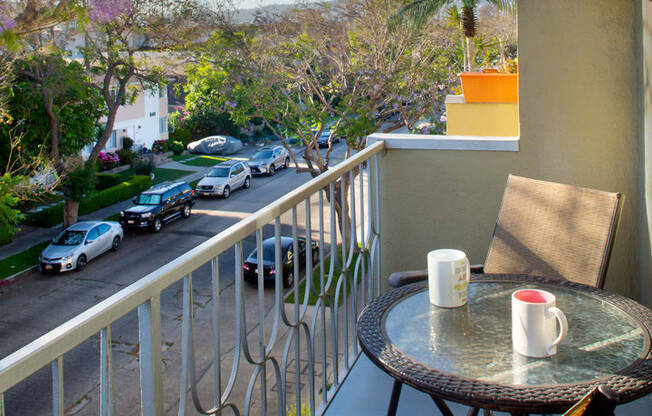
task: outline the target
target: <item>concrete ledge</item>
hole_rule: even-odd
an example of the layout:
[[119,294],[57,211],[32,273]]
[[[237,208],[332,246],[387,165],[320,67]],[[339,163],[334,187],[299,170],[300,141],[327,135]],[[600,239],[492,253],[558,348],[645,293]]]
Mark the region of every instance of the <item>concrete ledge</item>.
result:
[[421,150],[456,150],[479,151],[506,151],[515,152],[519,150],[519,137],[464,136],[432,135],[402,133],[398,134],[394,133],[375,133],[367,137],[367,145],[369,146],[378,141],[384,141],[386,149]]

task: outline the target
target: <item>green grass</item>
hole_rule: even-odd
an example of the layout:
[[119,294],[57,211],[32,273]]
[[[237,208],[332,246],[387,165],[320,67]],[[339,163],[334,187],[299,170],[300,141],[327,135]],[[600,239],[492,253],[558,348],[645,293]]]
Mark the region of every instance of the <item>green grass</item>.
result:
[[184,155],[173,155],[172,158],[173,161],[180,162],[189,159],[195,158],[196,156],[197,155],[186,154]]
[[154,168],[153,172],[155,176],[153,183],[156,184],[166,181],[173,181],[193,173],[193,171],[179,170],[175,169],[161,168]]
[[193,181],[188,184],[190,185],[192,189],[196,189],[196,187],[198,183],[201,179],[197,179]]
[[0,261],[0,280],[4,279],[8,277],[38,264],[38,257],[41,252],[51,241],[45,241],[34,246],[22,252],[1,260]]
[[105,218],[104,221],[116,221],[116,223],[119,219],[119,213],[117,213]]
[[[338,245],[337,252],[337,263],[335,264],[333,278],[330,288],[327,292],[334,297],[337,289],[337,281],[342,270],[342,254],[341,247]],[[313,272],[312,279],[313,279],[312,288],[320,288],[320,267],[316,267]],[[305,297],[305,292],[306,280],[304,279],[299,285],[299,296],[301,305],[304,301]],[[332,257],[328,257],[327,259],[324,259],[324,279],[327,279],[330,268],[330,261]],[[313,294],[311,289],[307,303],[311,305],[316,305],[318,298]],[[352,275],[355,267],[355,262],[357,261],[358,253],[355,253],[351,263],[351,271],[349,275],[349,280]],[[284,301],[287,303],[294,303],[294,293],[291,291]],[[339,304],[343,301],[342,295],[340,295]],[[350,293],[350,289],[347,284],[347,294]],[[328,300],[327,301],[326,306],[330,306]]]
[[209,156],[204,155],[190,160],[183,161],[180,163],[191,166],[208,167],[213,166],[219,163],[230,159],[228,158]]

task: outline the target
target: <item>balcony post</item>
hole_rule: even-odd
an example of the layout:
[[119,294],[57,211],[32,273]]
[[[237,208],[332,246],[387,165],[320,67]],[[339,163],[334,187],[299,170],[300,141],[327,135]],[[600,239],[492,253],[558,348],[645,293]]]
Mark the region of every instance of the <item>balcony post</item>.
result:
[[161,337],[160,314],[160,297],[156,296],[138,306],[139,330],[140,384],[141,394],[141,416],[158,416],[162,415],[162,391],[161,368]]

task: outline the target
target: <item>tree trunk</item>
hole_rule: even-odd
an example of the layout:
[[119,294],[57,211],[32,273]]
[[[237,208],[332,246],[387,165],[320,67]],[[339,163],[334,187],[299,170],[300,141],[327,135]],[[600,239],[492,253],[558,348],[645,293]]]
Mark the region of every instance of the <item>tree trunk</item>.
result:
[[112,134],[113,128],[119,107],[118,102],[114,106],[109,108],[109,112],[107,116],[107,121],[103,132],[101,136],[93,148],[89,157],[89,160],[95,160],[99,157],[99,153],[103,150],[105,146]]
[[78,214],[79,202],[71,200],[66,200],[64,205],[63,216],[63,223],[64,229],[76,223],[78,219]]

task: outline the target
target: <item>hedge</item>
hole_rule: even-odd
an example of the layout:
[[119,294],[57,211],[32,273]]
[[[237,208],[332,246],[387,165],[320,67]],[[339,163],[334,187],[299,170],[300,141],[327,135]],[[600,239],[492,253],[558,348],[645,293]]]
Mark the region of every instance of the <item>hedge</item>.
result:
[[[147,176],[135,176],[128,181],[95,193],[90,195],[80,202],[78,214],[81,216],[111,205],[128,199],[151,187],[152,183],[151,177]],[[63,204],[59,204],[40,211],[26,215],[22,223],[40,227],[52,227],[62,222],[63,214]]]
[[114,173],[100,173],[96,174],[97,180],[96,189],[99,191],[104,190],[117,185],[123,182],[123,178],[121,175]]

